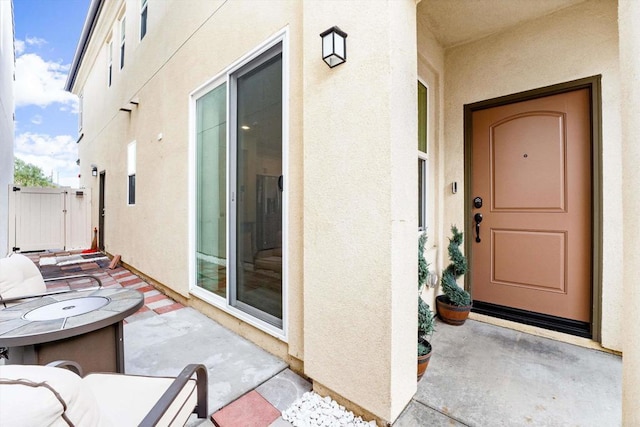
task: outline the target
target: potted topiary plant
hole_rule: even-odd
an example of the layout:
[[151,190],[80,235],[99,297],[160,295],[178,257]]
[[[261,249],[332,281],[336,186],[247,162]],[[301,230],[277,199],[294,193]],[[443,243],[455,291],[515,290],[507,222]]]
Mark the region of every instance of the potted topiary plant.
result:
[[418,382],[422,377],[427,367],[431,356],[432,347],[428,339],[433,333],[434,329],[434,317],[428,304],[421,298],[421,293],[428,276],[428,264],[424,256],[424,248],[427,238],[426,234],[422,233],[419,238],[418,251],[418,359],[417,376]]
[[461,252],[459,248],[463,241],[463,234],[459,232],[456,226],[451,227],[452,236],[449,240],[448,250],[449,258],[451,262],[444,272],[442,279],[442,287],[444,294],[436,297],[436,306],[439,318],[446,323],[454,325],[462,325],[467,318],[471,309],[471,298],[469,293],[457,284],[457,279],[468,271],[468,264],[466,258]]

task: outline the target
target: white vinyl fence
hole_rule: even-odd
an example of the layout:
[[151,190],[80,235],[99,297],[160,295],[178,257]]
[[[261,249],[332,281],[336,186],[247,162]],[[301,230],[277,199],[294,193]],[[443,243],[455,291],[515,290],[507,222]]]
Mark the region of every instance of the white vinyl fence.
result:
[[90,190],[83,189],[26,187],[11,185],[9,189],[9,246],[8,251],[21,252],[55,249],[69,250],[76,249],[85,249],[91,247],[91,197]]

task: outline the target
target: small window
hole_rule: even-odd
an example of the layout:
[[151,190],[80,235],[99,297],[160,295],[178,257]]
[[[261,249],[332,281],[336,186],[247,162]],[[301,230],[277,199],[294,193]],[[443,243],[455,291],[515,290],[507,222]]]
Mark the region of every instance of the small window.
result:
[[427,107],[428,109],[427,100],[427,87],[420,82],[418,82],[418,151],[427,155]]
[[124,66],[125,54],[125,38],[126,18],[123,16],[119,24],[120,32],[120,68],[121,70]]
[[135,205],[135,180],[136,174],[132,174],[128,176],[128,204],[131,205]]
[[106,47],[107,51],[107,79],[108,87],[112,86],[113,68],[113,41],[109,40]]
[[140,40],[141,40],[145,37],[147,30],[147,24],[148,4],[148,0],[141,0],[140,24]]
[[136,141],[129,143],[127,153],[127,164],[128,186],[127,190],[128,198],[128,205],[135,205],[136,195]]
[[427,227],[427,205],[428,183],[427,179],[428,175],[428,135],[427,131],[428,117],[428,92],[427,87],[418,81],[418,222],[419,230],[425,230]]

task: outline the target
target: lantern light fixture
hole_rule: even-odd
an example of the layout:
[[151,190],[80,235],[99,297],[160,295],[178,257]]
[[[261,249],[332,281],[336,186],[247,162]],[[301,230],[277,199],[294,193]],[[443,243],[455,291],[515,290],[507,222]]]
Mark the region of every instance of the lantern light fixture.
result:
[[93,164],[91,166],[91,173],[93,177],[97,177],[98,174],[97,165]]
[[320,34],[322,41],[322,57],[329,67],[332,68],[345,62],[347,57],[346,54],[346,42],[347,34],[335,25]]

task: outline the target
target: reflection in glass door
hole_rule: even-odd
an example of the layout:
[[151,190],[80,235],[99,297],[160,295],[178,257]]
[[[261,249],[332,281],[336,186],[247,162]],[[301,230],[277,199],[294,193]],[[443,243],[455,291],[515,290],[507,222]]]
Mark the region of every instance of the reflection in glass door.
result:
[[233,187],[237,197],[233,198],[235,241],[234,285],[230,304],[252,315],[278,327],[282,327],[282,193],[283,189],[282,148],[282,57],[280,45],[248,65],[233,76],[236,112],[234,125],[235,141],[233,152],[236,167]]
[[226,147],[227,143],[226,132],[226,84],[222,84],[196,101],[196,199],[197,203],[196,234],[196,286],[226,298],[226,267],[227,263],[226,244],[227,231],[226,204],[227,195],[226,188]]

